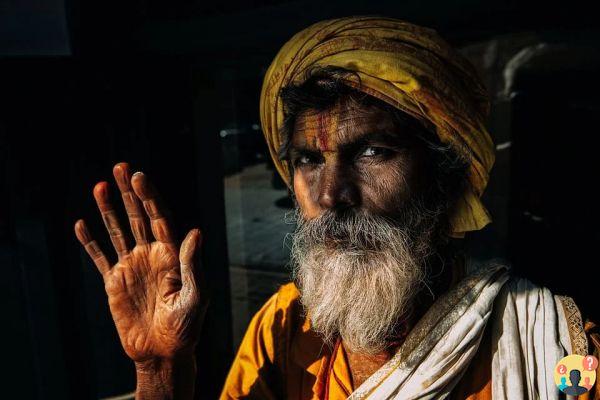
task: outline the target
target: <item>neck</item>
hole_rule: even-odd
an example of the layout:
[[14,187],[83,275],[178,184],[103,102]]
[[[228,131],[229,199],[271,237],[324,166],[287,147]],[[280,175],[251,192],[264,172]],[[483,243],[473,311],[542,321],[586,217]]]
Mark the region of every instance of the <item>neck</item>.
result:
[[414,326],[442,293],[446,291],[464,276],[464,256],[450,252],[453,256],[447,258],[443,257],[438,258],[438,265],[430,265],[433,271],[439,271],[432,279],[430,290],[422,290],[416,297],[410,310],[402,321],[398,325],[393,335],[388,338],[388,344],[382,352],[375,354],[365,354],[353,352],[345,348],[350,369],[354,388],[358,387],[375,372],[394,356]]
[[403,342],[414,326],[419,321],[441,294],[450,289],[453,285],[464,277],[465,264],[464,253],[453,251],[448,251],[445,257],[435,257],[435,260],[430,262],[428,266],[433,273],[430,284],[419,292],[415,298],[405,317],[401,319],[393,333],[387,340],[388,344],[383,353],[387,354],[390,359]]

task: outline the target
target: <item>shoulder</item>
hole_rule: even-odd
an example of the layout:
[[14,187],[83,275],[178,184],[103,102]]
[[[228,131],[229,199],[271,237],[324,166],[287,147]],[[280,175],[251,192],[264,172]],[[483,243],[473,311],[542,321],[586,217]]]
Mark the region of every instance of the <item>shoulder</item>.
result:
[[280,286],[277,290],[254,315],[247,329],[246,338],[254,342],[258,341],[265,342],[272,344],[269,350],[272,359],[276,357],[276,348],[281,343],[289,343],[290,337],[297,326],[303,320],[302,310],[300,304],[300,294],[294,283],[291,282]]
[[282,327],[292,319],[299,316],[300,312],[300,294],[293,281],[280,286],[276,292],[271,296],[254,316],[250,325],[262,322],[271,325],[277,325]]
[[274,296],[276,299],[277,308],[278,307],[282,309],[287,309],[292,306],[293,306],[299,302],[300,294],[296,286],[293,282],[290,282],[280,286]]
[[558,340],[570,354],[588,355],[590,351],[585,323],[579,308],[573,298],[562,294],[554,293],[550,288],[518,275],[513,272],[510,263],[504,259],[496,258],[487,260],[470,260],[469,266],[472,272],[498,264],[508,267],[509,273],[509,278],[498,295],[494,305],[496,318],[502,320],[504,324],[513,322],[522,329],[530,329],[539,325],[544,327],[544,332],[554,331]]
[[232,364],[221,395],[221,399],[240,398],[283,398],[284,389],[282,373],[285,369],[292,326],[297,325],[296,321],[300,315],[298,311],[299,293],[293,282],[280,287],[264,304],[255,314],[248,326],[235,358]]
[[289,336],[290,330],[290,325],[296,325],[295,321],[302,317],[299,299],[299,292],[294,283],[287,283],[279,287],[265,302],[252,317],[247,327],[240,347],[240,351],[244,351],[251,348],[253,352],[256,348],[261,349],[267,359],[274,361],[276,350],[275,345],[287,336]]

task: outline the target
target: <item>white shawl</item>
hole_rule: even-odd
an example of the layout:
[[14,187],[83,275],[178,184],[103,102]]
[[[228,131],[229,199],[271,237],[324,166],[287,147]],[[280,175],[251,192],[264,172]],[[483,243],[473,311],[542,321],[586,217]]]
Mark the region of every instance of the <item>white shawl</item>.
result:
[[437,300],[411,331],[406,340],[393,357],[352,393],[349,399],[443,399],[450,393],[462,376],[478,349],[487,323],[493,323],[492,394],[494,399],[559,399],[559,391],[553,381],[554,366],[563,357],[571,352],[571,348],[567,324],[559,299],[552,295],[548,289],[538,287],[524,279],[509,277],[509,266],[493,262],[482,266]]

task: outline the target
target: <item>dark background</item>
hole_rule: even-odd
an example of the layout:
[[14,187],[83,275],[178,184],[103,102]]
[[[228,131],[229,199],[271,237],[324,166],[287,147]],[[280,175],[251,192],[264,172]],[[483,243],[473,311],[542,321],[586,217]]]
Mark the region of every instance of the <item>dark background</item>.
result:
[[106,303],[100,278],[73,236],[72,225],[83,216],[100,239],[105,236],[90,192],[97,181],[110,179],[113,164],[126,160],[152,177],[175,216],[175,226],[181,235],[198,225],[205,232],[204,260],[213,298],[203,334],[205,346],[199,346],[200,367],[198,398],[215,398],[234,353],[223,183],[230,161],[221,150],[219,130],[256,123],[263,74],[282,43],[309,24],[327,18],[359,14],[382,14],[433,27],[471,59],[486,81],[493,103],[489,126],[499,150],[486,200],[495,221],[492,225],[466,239],[474,255],[483,258],[501,256],[511,261],[516,271],[557,292],[573,296],[585,315],[600,321],[597,303],[599,275],[596,251],[600,245],[597,187],[600,110],[597,18],[587,3],[576,1],[553,4],[511,1],[329,1],[241,0],[216,2],[147,0],[124,1],[0,0],[0,254],[2,306],[3,383],[0,397],[30,399],[97,399],[129,392],[134,388],[134,368],[122,351]]

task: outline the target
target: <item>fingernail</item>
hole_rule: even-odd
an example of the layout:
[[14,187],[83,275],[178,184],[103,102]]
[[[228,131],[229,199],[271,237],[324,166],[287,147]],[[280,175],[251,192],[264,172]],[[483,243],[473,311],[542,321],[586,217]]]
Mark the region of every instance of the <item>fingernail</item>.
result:
[[143,175],[143,172],[139,171],[136,172],[132,175],[135,176],[139,176]]

